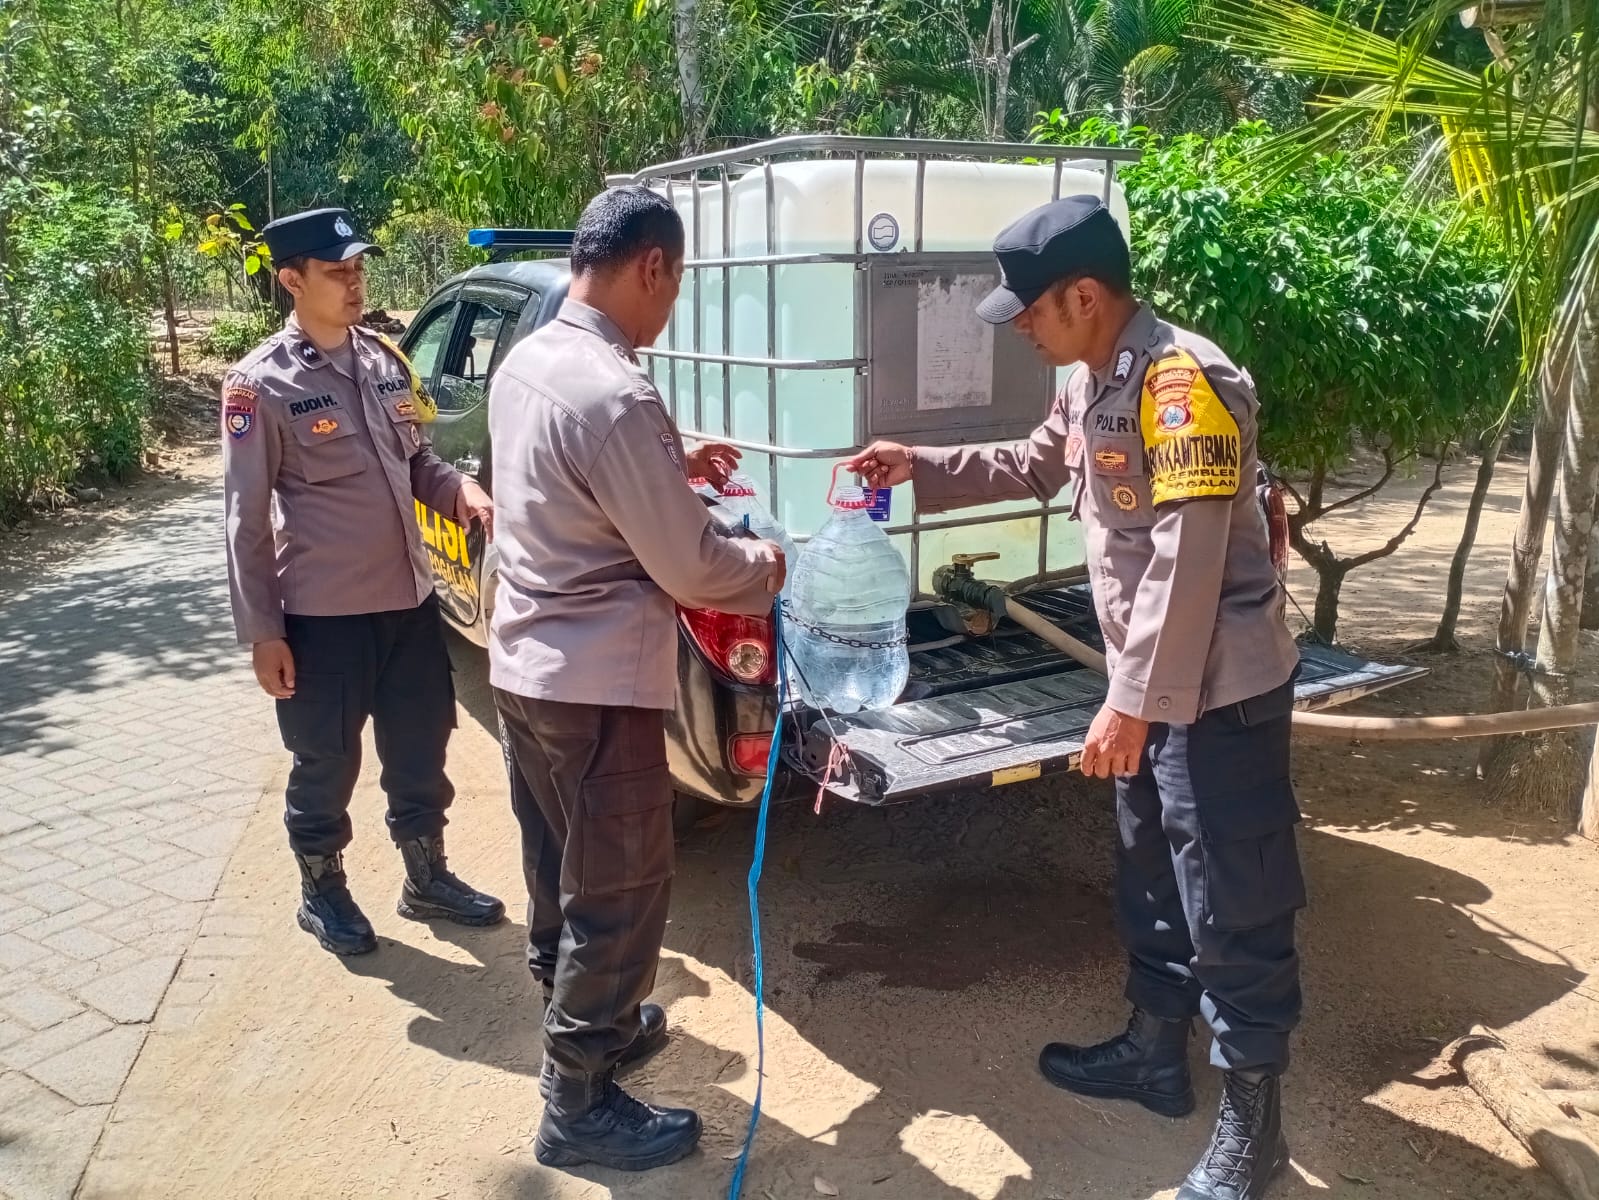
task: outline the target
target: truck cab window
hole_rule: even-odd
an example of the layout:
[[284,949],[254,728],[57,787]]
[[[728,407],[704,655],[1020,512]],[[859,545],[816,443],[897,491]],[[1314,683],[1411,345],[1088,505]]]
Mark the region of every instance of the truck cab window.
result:
[[462,411],[475,407],[485,399],[491,371],[509,344],[523,305],[508,298],[491,300],[479,298],[468,301],[465,306],[463,334],[456,340],[445,366],[438,390],[438,398],[441,410]]
[[438,365],[448,342],[458,304],[451,302],[436,307],[422,314],[403,338],[401,343],[415,370],[424,383],[429,384],[436,378]]

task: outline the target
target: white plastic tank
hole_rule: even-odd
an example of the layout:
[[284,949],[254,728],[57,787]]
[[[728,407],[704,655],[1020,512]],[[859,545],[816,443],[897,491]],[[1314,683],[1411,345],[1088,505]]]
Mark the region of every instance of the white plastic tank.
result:
[[[769,348],[766,268],[751,265],[701,271],[697,304],[692,271],[687,273],[672,325],[658,344],[665,350],[723,352],[723,272],[728,272],[731,298],[731,353],[742,357],[832,361],[854,358],[857,318],[852,264],[787,264],[775,268],[775,340]],[[757,258],[770,254],[851,253],[855,248],[855,163],[851,158],[779,162],[770,168],[773,242],[767,236],[767,170],[756,167],[730,183],[728,193],[727,243],[723,241],[723,190],[721,182],[673,183],[670,196],[684,219],[690,258]],[[766,369],[746,366],[730,367],[725,421],[722,365],[701,364],[697,413],[693,364],[655,359],[653,371],[682,428],[797,449],[850,448],[857,439],[854,371],[788,369],[777,372],[775,430],[771,425]],[[924,172],[923,252],[990,252],[997,233],[1019,216],[1052,198],[1054,163],[1022,164],[927,160]],[[1028,501],[958,511],[953,517],[1008,516],[995,524],[923,533],[915,589],[931,595],[933,570],[958,553],[998,551],[1002,559],[984,568],[990,577],[1013,579],[1039,571],[1040,504]],[[893,254],[915,249],[916,163],[910,160],[867,159],[862,178],[863,252]],[[775,494],[774,515],[793,536],[803,539],[816,532],[829,516],[826,494],[834,459],[776,458],[746,450],[741,469]],[[1050,518],[1046,568],[1057,572],[1085,561],[1080,527],[1060,515]],[[1105,181],[1098,165],[1063,165],[1059,193],[1104,195]],[[890,525],[908,524],[914,507],[910,487],[896,489]],[[1109,208],[1125,232],[1129,225],[1124,193],[1113,183]],[[909,534],[894,539],[907,563],[912,559]],[[1000,328],[993,337],[1018,336]]]

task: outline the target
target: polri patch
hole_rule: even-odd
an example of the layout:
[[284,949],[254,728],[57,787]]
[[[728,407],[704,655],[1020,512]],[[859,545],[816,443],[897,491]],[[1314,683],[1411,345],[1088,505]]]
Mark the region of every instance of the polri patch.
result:
[[225,407],[223,415],[223,423],[225,431],[235,441],[242,440],[250,433],[254,425],[254,407],[236,402]]
[[1123,434],[1138,433],[1137,421],[1134,416],[1117,413],[1096,413],[1094,419],[1094,427],[1096,431]]
[[1157,410],[1156,417],[1157,426],[1162,432],[1173,433],[1187,427],[1193,422],[1192,404],[1187,398],[1171,400],[1160,405]]
[[678,449],[676,440],[671,433],[661,433],[660,440],[668,456],[676,467],[680,470],[684,470],[684,464]]

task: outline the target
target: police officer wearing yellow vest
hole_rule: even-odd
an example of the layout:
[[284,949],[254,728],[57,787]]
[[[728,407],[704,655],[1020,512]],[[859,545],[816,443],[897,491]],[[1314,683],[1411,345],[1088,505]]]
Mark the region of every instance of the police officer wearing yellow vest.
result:
[[1010,499],[1050,499],[1070,484],[1074,516],[1085,524],[1089,572],[1110,669],[1107,698],[1087,734],[1081,764],[1086,774],[1115,777],[1118,825],[1117,921],[1130,958],[1126,994],[1134,1009],[1126,1033],[1096,1045],[1051,1044],[1041,1053],[1040,1068],[1050,1083],[1086,1096],[1132,1099],[1165,1116],[1185,1116],[1195,1105],[1186,1054],[1191,1018],[1203,1014],[1214,1035],[1211,1062],[1225,1072],[1220,1114],[1210,1145],[1178,1191],[1178,1200],[1257,1200],[1289,1159],[1280,1121],[1280,1083],[1301,1005],[1294,924],[1305,897],[1294,832],[1299,816],[1289,776],[1290,720],[1298,654],[1283,617],[1284,596],[1270,561],[1268,535],[1254,495],[1258,407],[1251,379],[1209,340],[1163,321],[1132,296],[1128,246],[1108,210],[1092,197],[1072,197],[1038,208],[1002,232],[994,244],[1004,283],[977,308],[979,317],[1015,326],[1052,365],[1079,363],[1044,422],[1026,442],[989,447],[928,448],[876,442],[848,464],[879,487],[914,480],[917,504],[924,513]]
[[242,359],[224,378],[222,413],[227,554],[234,624],[262,688],[275,699],[282,740],[294,757],[287,787],[285,824],[302,880],[298,923],[332,953],[350,956],[377,949],[372,927],[349,892],[340,854],[352,837],[347,809],[359,774],[363,729],[371,717],[387,800],[389,832],[401,851],[406,875],[397,908],[401,916],[487,926],[503,919],[503,903],[464,884],[447,867],[442,836],[453,789],[445,774],[446,743],[455,724],[454,690],[431,573],[413,511],[415,499],[467,527],[474,518],[490,525],[493,505],[482,489],[436,457],[422,428],[436,410],[404,355],[390,341],[359,325],[365,302],[364,257],[382,251],[359,237],[349,212],[331,207],[280,218],[262,230],[280,280],[295,302],[285,327]]

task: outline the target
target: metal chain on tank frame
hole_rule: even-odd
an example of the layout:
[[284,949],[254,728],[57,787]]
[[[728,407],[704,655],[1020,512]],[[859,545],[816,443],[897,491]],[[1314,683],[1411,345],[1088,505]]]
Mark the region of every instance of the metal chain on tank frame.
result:
[[788,600],[783,600],[782,605],[783,620],[824,640],[853,648],[872,649],[887,649],[908,645],[908,633],[897,638],[886,641],[875,642],[843,637],[801,620],[796,617]]

